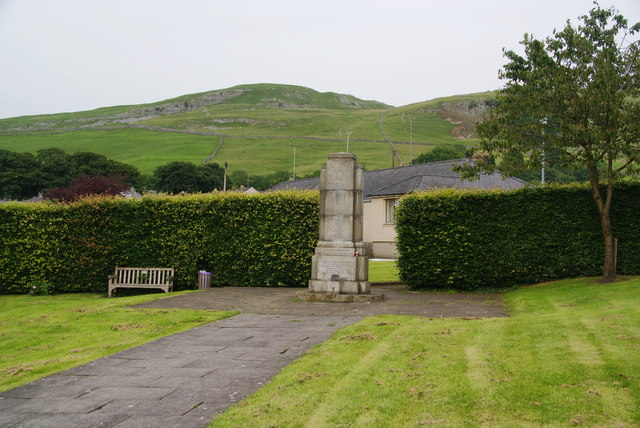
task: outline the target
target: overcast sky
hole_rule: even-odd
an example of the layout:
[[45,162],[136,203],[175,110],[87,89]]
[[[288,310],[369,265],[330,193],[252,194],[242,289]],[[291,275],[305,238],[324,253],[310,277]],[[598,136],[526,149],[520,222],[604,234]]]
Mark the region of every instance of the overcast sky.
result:
[[[563,27],[568,18],[574,22],[594,6],[591,0],[247,0],[0,0],[0,118],[24,115],[84,110],[107,106],[153,102],[177,96],[251,83],[280,83],[307,86],[322,92],[329,91],[349,94],[398,106],[439,97],[497,89],[501,84],[497,73],[504,63],[502,48],[517,49],[525,32],[544,37]],[[640,21],[640,0],[600,0],[602,7],[615,6],[632,23]]]

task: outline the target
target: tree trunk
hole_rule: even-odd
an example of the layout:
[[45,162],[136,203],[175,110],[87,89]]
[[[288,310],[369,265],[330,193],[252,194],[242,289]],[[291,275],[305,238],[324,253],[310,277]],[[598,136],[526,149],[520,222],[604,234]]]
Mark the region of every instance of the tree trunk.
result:
[[588,165],[590,183],[593,196],[598,208],[603,235],[604,243],[604,249],[603,282],[612,282],[616,280],[616,261],[615,246],[613,232],[610,215],[610,211],[613,195],[613,182],[610,177],[607,184],[607,190],[606,199],[604,202],[600,191],[598,172],[596,163],[594,163]]
[[603,282],[612,282],[616,280],[615,246],[614,239],[609,212],[607,208],[606,212],[601,212],[601,221],[604,238],[605,250],[605,254],[603,272]]

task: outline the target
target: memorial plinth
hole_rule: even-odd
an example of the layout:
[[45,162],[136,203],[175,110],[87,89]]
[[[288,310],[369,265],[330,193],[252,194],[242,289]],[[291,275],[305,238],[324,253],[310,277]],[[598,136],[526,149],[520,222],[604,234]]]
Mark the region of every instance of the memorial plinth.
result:
[[366,302],[382,300],[382,294],[371,294],[368,278],[368,257],[363,241],[363,174],[362,167],[356,163],[356,156],[350,153],[329,154],[327,163],[321,168],[320,183],[320,222],[319,231],[320,238],[312,258],[312,271],[308,292],[298,292],[298,297],[309,301]]

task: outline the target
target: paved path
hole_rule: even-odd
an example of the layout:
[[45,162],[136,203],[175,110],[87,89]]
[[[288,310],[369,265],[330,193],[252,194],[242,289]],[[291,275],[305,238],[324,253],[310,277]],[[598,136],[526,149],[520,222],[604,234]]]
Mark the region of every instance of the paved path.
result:
[[182,295],[167,299],[156,300],[138,305],[139,307],[238,310],[245,312],[259,314],[315,315],[335,316],[340,315],[367,316],[383,314],[413,315],[437,318],[444,317],[495,317],[508,316],[502,297],[498,294],[458,293],[454,294],[411,291],[404,286],[374,286],[371,291],[385,294],[383,302],[365,303],[347,303],[307,302],[296,300],[294,294],[297,289],[278,287],[255,287],[251,288],[235,287],[212,288],[201,292]]
[[206,427],[215,415],[256,390],[289,363],[300,356],[310,347],[326,340],[334,331],[361,319],[347,316],[315,316],[295,317],[272,315],[241,314],[234,317],[205,325],[151,342],[33,382],[0,394],[0,427],[159,427]]
[[207,309],[242,310],[240,315],[159,339],[36,381],[0,394],[0,427],[206,427],[215,415],[256,390],[284,367],[314,345],[323,342],[336,330],[370,315],[389,313],[435,317],[478,317],[507,316],[500,295],[412,293],[401,287],[378,287],[377,291],[385,293],[385,301],[377,303],[347,304],[297,301],[293,296],[295,290],[276,288],[218,288],[154,301],[137,306]]

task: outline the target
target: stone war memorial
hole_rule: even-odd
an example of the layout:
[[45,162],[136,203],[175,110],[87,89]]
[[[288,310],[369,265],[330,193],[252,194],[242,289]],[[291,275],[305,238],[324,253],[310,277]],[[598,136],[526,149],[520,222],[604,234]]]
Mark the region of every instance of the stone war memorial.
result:
[[372,293],[368,279],[368,258],[363,240],[363,171],[361,166],[357,164],[355,155],[350,153],[329,154],[328,159],[321,169],[320,182],[320,211],[319,240],[312,258],[312,270],[308,291],[296,293],[298,297],[307,301],[342,302],[370,302],[383,300],[383,294]]

